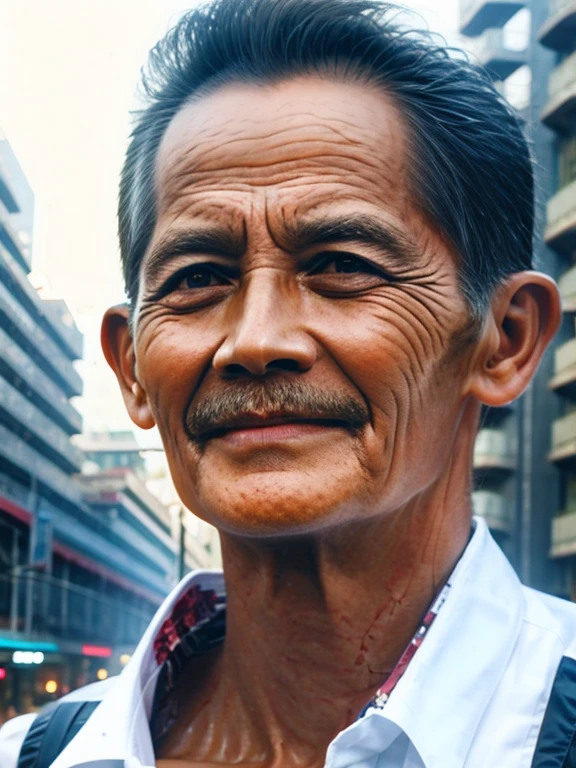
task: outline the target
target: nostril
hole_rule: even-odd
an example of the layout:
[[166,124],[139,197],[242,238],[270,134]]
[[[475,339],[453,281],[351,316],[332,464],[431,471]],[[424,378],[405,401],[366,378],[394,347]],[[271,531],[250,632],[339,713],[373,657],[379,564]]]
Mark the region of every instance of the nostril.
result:
[[284,371],[297,372],[301,370],[301,367],[297,360],[291,359],[278,359],[272,361],[266,365],[266,370],[277,370]]
[[250,375],[250,371],[245,367],[240,364],[229,364],[225,366],[225,374],[231,378],[245,376]]
[[223,372],[226,377],[231,378],[240,378],[248,376],[264,376],[267,374],[278,372],[302,372],[303,368],[298,361],[290,358],[284,359],[276,359],[271,361],[262,368],[258,368],[251,366],[246,366],[236,363],[231,363],[226,365]]

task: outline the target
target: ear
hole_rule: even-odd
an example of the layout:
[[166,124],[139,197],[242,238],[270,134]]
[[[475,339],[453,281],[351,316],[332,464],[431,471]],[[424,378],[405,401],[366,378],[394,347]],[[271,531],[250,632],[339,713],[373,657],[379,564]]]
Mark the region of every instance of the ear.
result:
[[104,316],[101,329],[101,343],[104,354],[108,363],[115,373],[118,380],[127,410],[133,422],[142,429],[150,429],[155,425],[146,394],[137,377],[134,345],[130,325],[129,308],[125,305],[118,305],[108,309]]
[[556,283],[546,275],[531,270],[511,275],[493,297],[478,348],[478,355],[475,362],[470,391],[482,403],[491,406],[501,406],[510,403],[523,393],[535,372],[549,343],[558,329],[561,318],[561,303]]

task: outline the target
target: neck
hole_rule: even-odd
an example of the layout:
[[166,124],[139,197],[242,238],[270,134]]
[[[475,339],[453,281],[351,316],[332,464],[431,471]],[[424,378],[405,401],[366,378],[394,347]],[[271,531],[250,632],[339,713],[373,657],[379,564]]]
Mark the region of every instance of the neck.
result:
[[474,434],[472,429],[468,438],[454,447],[452,464],[439,481],[398,510],[381,517],[309,537],[273,542],[223,535],[222,546],[228,594],[226,643],[202,696],[202,706],[190,708],[188,721],[198,724],[173,752],[210,755],[207,743],[201,750],[197,735],[207,732],[202,714],[213,719],[214,708],[225,707],[227,723],[238,723],[238,738],[225,734],[234,765],[242,753],[246,762],[269,766],[323,765],[326,748],[339,731],[351,724],[387,677],[412,638],[430,604],[448,578],[467,543],[470,530],[469,466]]
[[259,712],[256,722],[263,723],[270,715],[269,702],[275,700],[283,714],[278,718],[298,733],[297,743],[317,744],[321,732],[327,745],[340,730],[352,723],[394,667],[419,626],[423,616],[449,576],[468,539],[471,525],[464,498],[459,511],[460,520],[448,525],[444,514],[430,517],[418,509],[404,509],[382,521],[365,524],[363,530],[343,531],[330,537],[260,547],[257,556],[245,542],[229,541],[224,544],[227,583],[234,585],[229,595],[227,618],[228,634],[224,658],[227,680],[236,679],[237,686],[251,701],[249,709]]

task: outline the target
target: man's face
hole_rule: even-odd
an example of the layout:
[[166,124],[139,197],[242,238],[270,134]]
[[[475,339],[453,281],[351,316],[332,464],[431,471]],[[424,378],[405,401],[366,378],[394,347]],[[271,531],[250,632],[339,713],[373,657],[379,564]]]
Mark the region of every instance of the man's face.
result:
[[169,126],[157,162],[157,223],[142,267],[134,337],[137,376],[162,437],[177,490],[187,506],[222,529],[248,535],[287,535],[392,512],[433,486],[449,468],[451,446],[463,403],[468,356],[460,343],[469,326],[468,310],[459,288],[457,261],[443,238],[418,209],[406,175],[412,161],[404,121],[396,106],[381,92],[363,85],[306,77],[274,85],[229,85],[184,107]]

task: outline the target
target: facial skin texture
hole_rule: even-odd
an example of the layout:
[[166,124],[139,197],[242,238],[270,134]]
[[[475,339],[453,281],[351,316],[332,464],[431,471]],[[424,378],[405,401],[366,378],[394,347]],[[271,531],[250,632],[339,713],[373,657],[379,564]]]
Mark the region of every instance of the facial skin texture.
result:
[[[400,120],[380,96],[351,85],[309,84],[296,105],[291,87],[260,89],[260,110],[246,86],[220,93],[182,111],[169,129],[158,159],[158,221],[150,251],[169,233],[215,227],[248,244],[242,260],[231,256],[183,255],[165,267],[159,280],[144,282],[138,308],[138,374],[163,437],[176,485],[185,503],[217,526],[246,534],[304,530],[384,513],[431,482],[450,449],[446,440],[433,452],[422,441],[423,423],[432,434],[443,434],[460,406],[460,392],[445,392],[454,370],[444,364],[452,334],[465,328],[468,312],[458,290],[455,259],[412,207],[404,176],[405,138]],[[356,439],[345,430],[326,430],[326,434],[249,452],[227,449],[215,440],[200,451],[189,440],[181,425],[190,399],[215,400],[224,392],[253,382],[269,365],[274,372],[269,378],[299,378],[314,391],[345,393],[370,410],[370,422]],[[392,254],[351,243],[333,243],[295,251],[288,232],[302,221],[324,221],[351,213],[362,214],[398,231],[417,255],[413,267]],[[175,292],[161,300],[153,299],[154,292],[179,269],[208,260],[231,271],[230,279],[208,290]],[[330,262],[320,274],[309,275],[316,262],[348,254],[363,258],[374,271],[338,275]],[[207,297],[213,306],[186,313],[187,308]],[[183,370],[181,344],[185,334],[187,364]],[[376,272],[390,271],[395,283]]]
[[[168,128],[157,161],[157,224],[143,264],[132,337],[123,309],[110,310],[103,325],[103,347],[119,378],[129,411],[139,427],[159,426],[176,487],[185,505],[220,529],[229,599],[227,639],[222,650],[189,671],[174,694],[181,715],[159,750],[159,767],[217,765],[322,766],[329,741],[354,720],[396,662],[428,606],[463,551],[470,533],[470,471],[480,403],[502,405],[522,393],[559,321],[558,295],[552,281],[534,272],[513,276],[496,296],[483,327],[475,330],[458,284],[458,256],[421,211],[408,181],[411,153],[405,122],[392,100],[367,84],[304,77],[272,85],[231,84],[184,107]],[[262,429],[225,430],[226,426],[256,427],[262,418]]]

